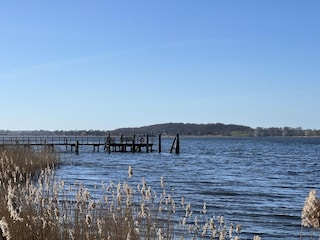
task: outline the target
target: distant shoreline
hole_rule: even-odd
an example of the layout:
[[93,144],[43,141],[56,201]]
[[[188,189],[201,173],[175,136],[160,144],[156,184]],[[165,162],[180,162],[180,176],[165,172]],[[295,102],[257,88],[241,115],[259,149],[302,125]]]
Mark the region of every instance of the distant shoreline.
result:
[[0,136],[10,136],[14,135],[25,136],[79,136],[107,136],[108,134],[115,135],[123,135],[144,134],[157,135],[162,134],[163,137],[168,136],[174,136],[179,133],[180,136],[197,137],[320,137],[320,130],[312,129],[303,129],[300,127],[296,128],[286,127],[277,127],[263,128],[261,127],[253,128],[246,126],[233,124],[211,123],[205,124],[183,123],[165,123],[161,124],[158,124],[140,127],[133,127],[121,128],[113,130],[63,130],[49,131],[45,130],[23,131],[18,131],[0,130]]

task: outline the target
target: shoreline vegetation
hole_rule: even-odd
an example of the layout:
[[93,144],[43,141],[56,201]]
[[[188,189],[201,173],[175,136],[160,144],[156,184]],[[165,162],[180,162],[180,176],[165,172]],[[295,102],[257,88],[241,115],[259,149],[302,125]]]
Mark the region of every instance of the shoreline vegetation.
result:
[[287,127],[277,127],[261,128],[263,127],[252,128],[247,126],[232,124],[213,123],[205,124],[181,123],[166,123],[162,124],[157,124],[141,127],[121,128],[113,130],[72,130],[66,131],[62,130],[50,131],[45,130],[23,131],[0,130],[0,136],[15,135],[53,136],[51,135],[60,136],[105,136],[109,134],[114,135],[118,135],[122,134],[126,135],[141,134],[152,134],[157,135],[161,134],[164,136],[172,136],[178,133],[182,136],[200,136],[221,137],[225,136],[230,137],[300,137],[320,137],[320,130],[314,129],[304,129],[300,127],[295,128]]
[[[125,182],[118,182],[101,183],[101,186],[96,186],[94,192],[90,192],[82,183],[76,182],[68,187],[63,180],[58,182],[54,177],[54,168],[59,165],[59,156],[45,148],[16,147],[0,147],[0,239],[10,240],[29,239],[113,239],[119,240],[152,239],[204,239],[237,240],[241,239],[242,225],[229,223],[221,216],[212,217],[204,199],[202,209],[194,209],[187,199],[175,197],[173,191],[167,189],[164,177],[159,180],[159,186],[153,188],[143,179],[139,185],[134,187]],[[319,229],[320,200],[316,197],[316,193],[313,189],[307,198],[302,213],[302,226]],[[127,170],[129,179],[135,172],[130,165]],[[260,236],[251,236],[255,240],[260,240]]]
[[[167,192],[164,178],[159,179],[158,193],[149,186],[144,179],[137,187],[130,186],[125,182],[121,183],[112,182],[106,183],[102,182],[101,186],[97,186],[94,193],[90,193],[83,184],[77,182],[69,186],[65,185],[64,181],[57,182],[54,176],[54,169],[59,163],[59,156],[44,148],[35,149],[27,147],[1,147],[0,155],[0,239],[49,239],[132,239],[177,239],[207,238],[216,239],[240,239],[241,233],[241,225],[227,224],[223,217],[210,218],[206,215],[207,211],[205,202],[202,209],[193,209],[191,205],[187,200],[174,198],[174,192]],[[129,165],[128,174],[129,178],[133,175],[133,170]],[[101,198],[95,198],[98,191]],[[253,239],[260,239],[256,235]]]

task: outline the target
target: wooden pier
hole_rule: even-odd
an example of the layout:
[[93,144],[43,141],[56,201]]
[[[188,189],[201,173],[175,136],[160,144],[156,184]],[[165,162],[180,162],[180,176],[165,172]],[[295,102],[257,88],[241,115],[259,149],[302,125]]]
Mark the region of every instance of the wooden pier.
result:
[[[159,154],[162,151],[161,146],[161,133],[159,136],[144,134],[146,135],[134,135],[126,136],[122,135],[118,136],[110,136],[112,135],[104,136],[0,136],[0,146],[43,146],[54,149],[57,145],[63,148],[67,151],[74,152],[78,154],[81,146],[92,146],[93,152],[99,152],[101,148],[104,151],[109,153],[114,152],[130,152],[134,153],[147,152],[145,153],[157,152],[154,148],[155,144],[155,139],[158,139],[157,145]],[[178,133],[170,150],[171,154],[172,153],[175,145],[176,153],[179,154],[179,147],[175,144],[179,143],[179,137]]]

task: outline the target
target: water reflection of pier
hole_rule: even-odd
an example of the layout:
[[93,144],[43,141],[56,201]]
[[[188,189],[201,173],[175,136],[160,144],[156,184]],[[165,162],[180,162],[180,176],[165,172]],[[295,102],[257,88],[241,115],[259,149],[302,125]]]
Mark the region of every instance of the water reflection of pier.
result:
[[[0,136],[0,146],[23,146],[27,147],[34,146],[43,146],[49,148],[53,150],[55,146],[61,146],[66,148],[64,150],[74,152],[78,154],[80,146],[92,146],[94,152],[98,152],[102,149],[110,154],[112,152],[130,152],[134,153],[147,152],[145,153],[157,152],[161,153],[161,134],[157,135],[159,136],[153,135],[143,134],[137,135],[129,135],[111,136],[110,134],[107,136]],[[173,141],[171,148],[170,153],[174,152],[178,154],[180,150],[179,141],[179,135],[177,134]],[[156,144],[157,146],[157,150],[153,149]]]

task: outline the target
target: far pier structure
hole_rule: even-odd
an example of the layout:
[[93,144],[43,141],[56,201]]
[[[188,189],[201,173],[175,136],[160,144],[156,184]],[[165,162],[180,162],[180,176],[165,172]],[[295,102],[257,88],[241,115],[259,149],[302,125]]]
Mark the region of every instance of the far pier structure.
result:
[[[0,146],[18,146],[31,147],[42,146],[53,149],[58,146],[65,148],[66,151],[70,151],[79,154],[81,146],[92,146],[93,152],[98,152],[102,149],[109,154],[113,152],[123,152],[139,153],[143,152],[147,153],[156,152],[162,153],[162,137],[160,133],[159,136],[147,134],[140,134],[113,136],[109,134],[106,136],[8,136],[10,135],[0,136]],[[171,146],[170,153],[180,154],[180,148],[179,133],[174,138]],[[154,149],[156,144],[157,150]]]

